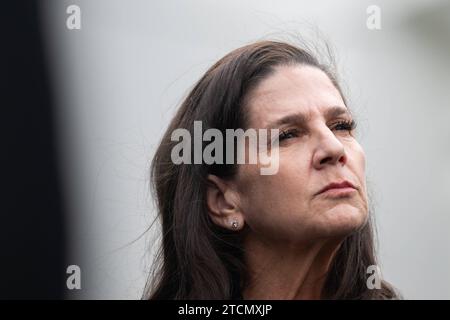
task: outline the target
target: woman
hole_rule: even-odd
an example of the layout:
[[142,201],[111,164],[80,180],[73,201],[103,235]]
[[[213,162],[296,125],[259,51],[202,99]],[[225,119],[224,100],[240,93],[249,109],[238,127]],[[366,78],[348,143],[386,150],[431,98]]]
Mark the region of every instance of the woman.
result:
[[[234,50],[212,66],[198,82],[184,101],[166,132],[153,160],[151,177],[162,225],[162,245],[158,260],[158,270],[147,287],[145,298],[154,299],[385,299],[398,298],[395,290],[382,279],[378,288],[368,287],[368,267],[376,265],[365,178],[365,153],[355,138],[355,122],[334,75],[309,51],[282,42],[262,41]],[[182,127],[192,134],[194,121],[201,121],[203,129],[215,128],[223,132],[227,129],[279,129],[278,144],[270,150],[278,153],[278,170],[276,174],[262,175],[260,171],[261,163],[247,164],[174,164],[170,155],[177,142],[172,139],[172,132]]]

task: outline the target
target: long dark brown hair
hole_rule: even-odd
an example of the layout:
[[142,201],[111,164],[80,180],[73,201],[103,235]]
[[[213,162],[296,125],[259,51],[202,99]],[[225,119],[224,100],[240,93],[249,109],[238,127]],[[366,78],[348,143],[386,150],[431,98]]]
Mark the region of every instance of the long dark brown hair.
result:
[[[151,169],[151,181],[162,230],[161,246],[144,292],[143,299],[231,299],[242,298],[241,292],[246,283],[246,269],[241,235],[229,231],[214,224],[209,216],[206,205],[207,175],[212,174],[227,179],[235,175],[238,166],[229,164],[174,164],[171,160],[171,150],[178,142],[171,141],[171,133],[178,128],[185,128],[193,135],[193,121],[202,121],[203,130],[215,127],[225,133],[225,129],[246,128],[246,116],[245,99],[250,91],[263,79],[273,73],[276,66],[297,64],[313,66],[325,72],[344,98],[336,78],[334,69],[323,63],[308,49],[278,41],[261,41],[237,49],[228,54],[212,66],[196,84],[183,102],[164,135],[153,159]],[[396,292],[387,282],[382,281],[381,289],[367,289],[367,266],[376,265],[372,216],[369,212],[369,219],[361,229],[346,237],[335,256],[328,273],[322,296],[328,299],[389,299],[398,297]]]

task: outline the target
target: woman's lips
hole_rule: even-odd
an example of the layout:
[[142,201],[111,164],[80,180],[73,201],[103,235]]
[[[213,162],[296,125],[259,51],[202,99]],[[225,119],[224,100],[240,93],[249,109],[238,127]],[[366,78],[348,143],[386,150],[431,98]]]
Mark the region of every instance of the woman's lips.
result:
[[343,181],[341,182],[334,182],[329,184],[319,191],[317,194],[323,194],[341,196],[350,194],[356,191],[356,189],[353,184],[352,184],[348,181]]
[[356,189],[350,187],[347,187],[343,188],[332,188],[325,191],[319,194],[335,197],[339,197],[351,195],[352,193],[356,192]]

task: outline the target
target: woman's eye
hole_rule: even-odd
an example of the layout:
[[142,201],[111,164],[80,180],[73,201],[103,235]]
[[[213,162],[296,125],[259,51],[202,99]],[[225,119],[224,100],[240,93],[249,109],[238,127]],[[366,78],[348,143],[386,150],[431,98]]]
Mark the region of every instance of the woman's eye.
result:
[[[356,128],[356,122],[353,120],[351,120],[346,121],[341,121],[336,124],[332,127],[332,130],[345,131],[350,131]],[[290,130],[282,131],[279,135],[279,141],[281,141],[291,139],[299,136],[299,131],[296,129],[288,129]]]
[[279,141],[280,141],[292,138],[298,136],[297,130],[288,130],[280,133],[279,137]]
[[353,120],[349,121],[342,121],[336,124],[333,129],[339,130],[342,131],[350,131],[356,128],[356,122]]

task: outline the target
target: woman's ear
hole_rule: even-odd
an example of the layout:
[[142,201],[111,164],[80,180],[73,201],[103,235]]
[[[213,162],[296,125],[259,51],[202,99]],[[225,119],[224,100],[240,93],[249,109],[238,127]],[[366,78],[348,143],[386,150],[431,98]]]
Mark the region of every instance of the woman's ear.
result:
[[207,178],[207,186],[206,197],[208,212],[213,222],[221,227],[235,231],[242,229],[244,225],[244,218],[239,205],[239,196],[230,183],[214,175],[209,174]]

